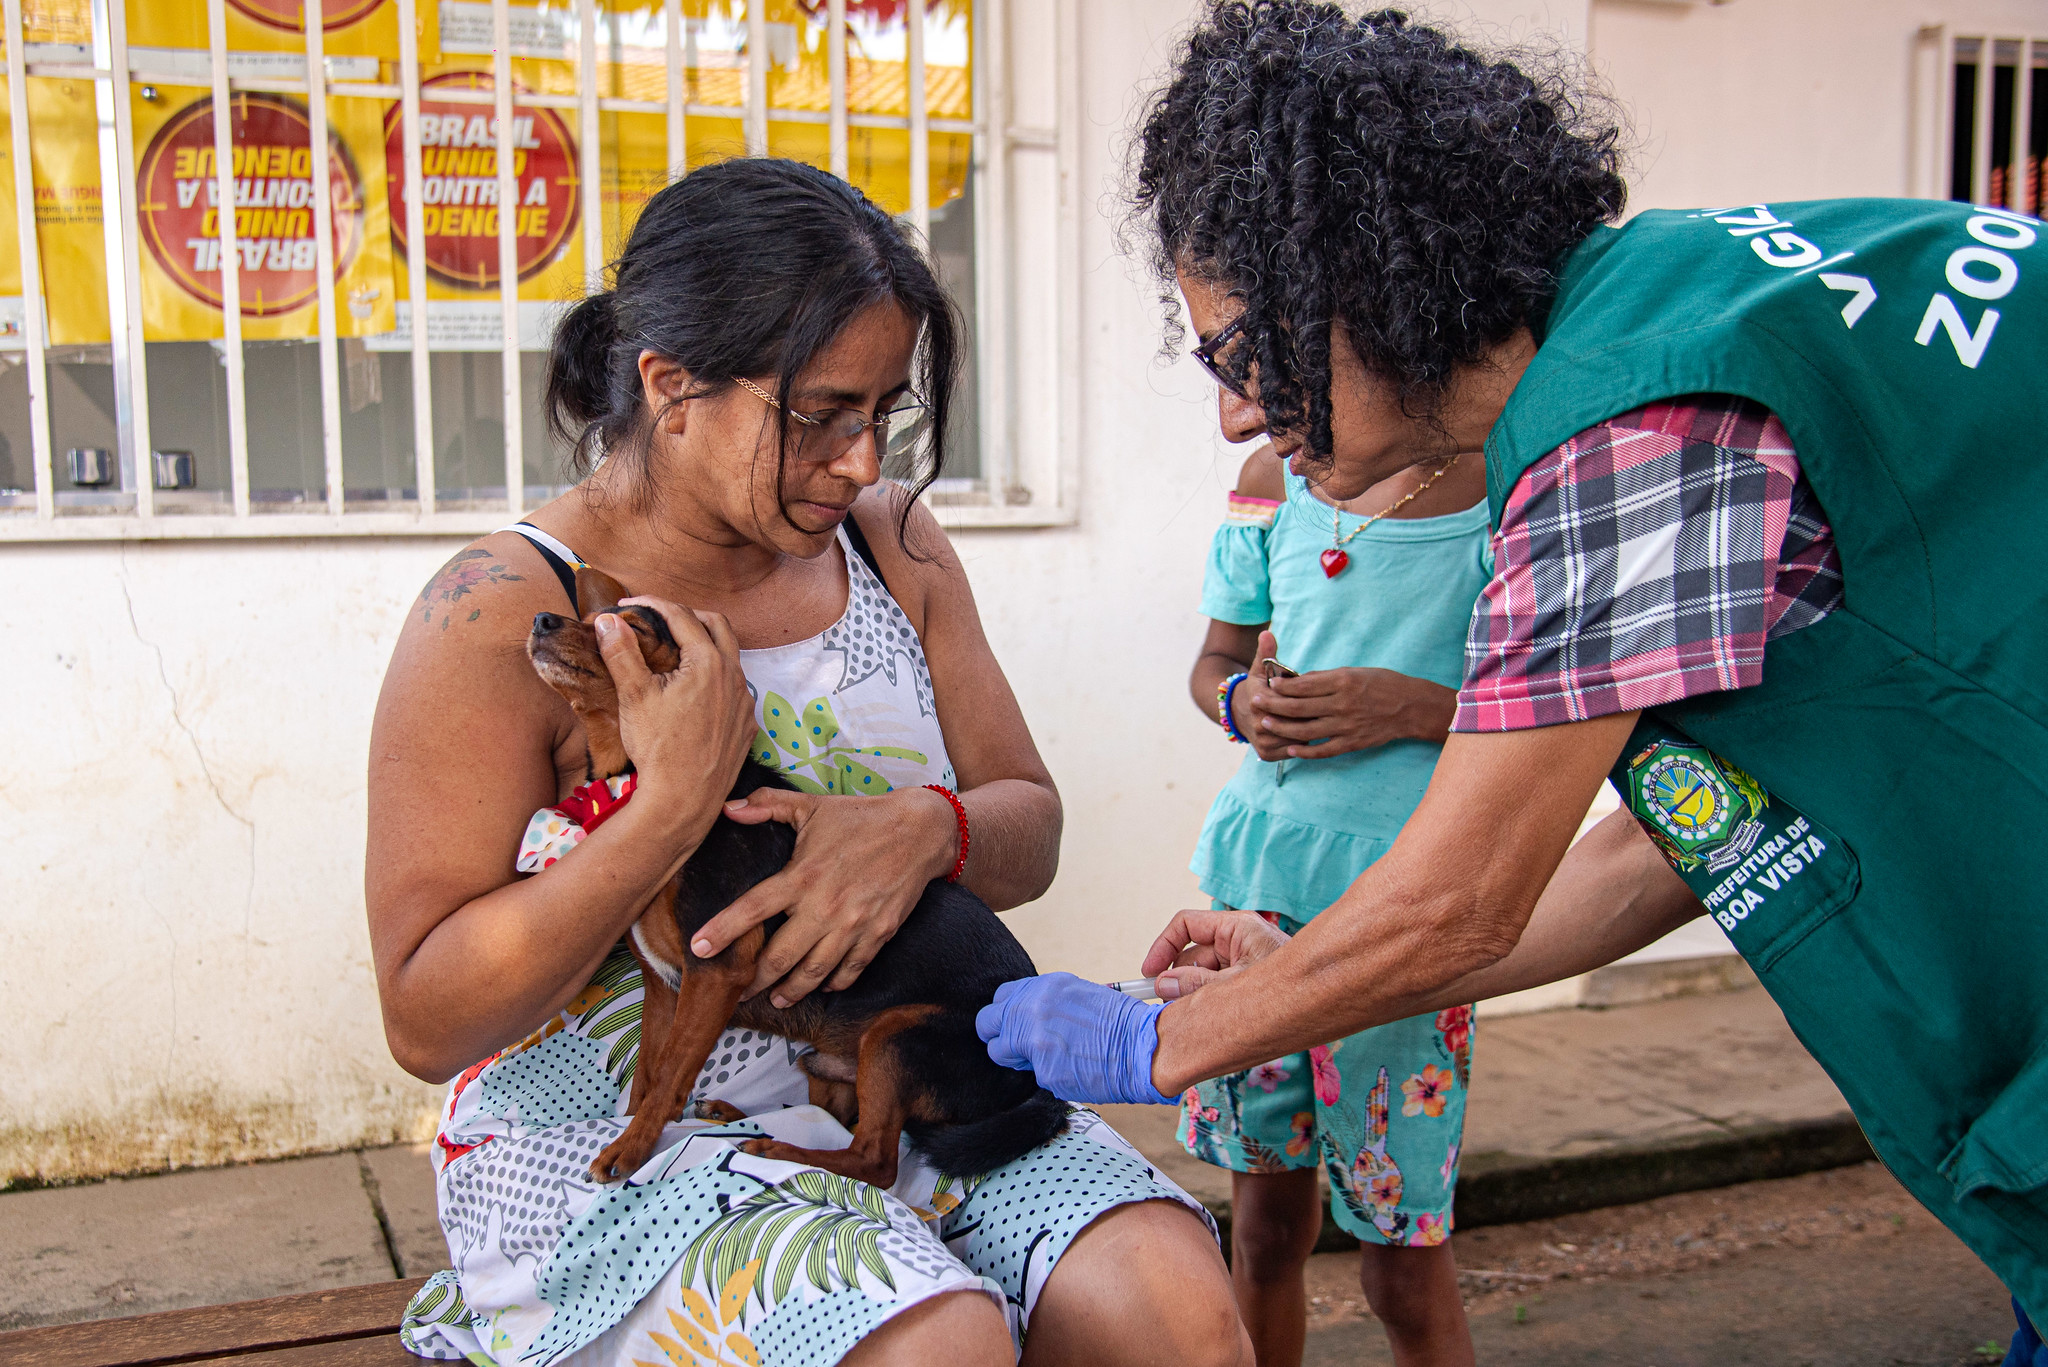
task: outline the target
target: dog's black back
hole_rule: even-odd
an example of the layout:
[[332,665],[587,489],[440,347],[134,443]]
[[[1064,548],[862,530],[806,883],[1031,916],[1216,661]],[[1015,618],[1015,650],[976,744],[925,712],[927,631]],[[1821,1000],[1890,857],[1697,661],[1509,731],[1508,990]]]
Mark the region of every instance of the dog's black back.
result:
[[[936,1018],[894,1036],[904,1074],[918,1090],[924,1114],[940,1118],[905,1125],[914,1147],[947,1176],[981,1175],[1013,1160],[1065,1130],[1067,1106],[1037,1085],[1034,1074],[994,1064],[975,1030],[974,1018],[1003,982],[1036,974],[1033,961],[997,915],[973,893],[954,883],[933,879],[911,913],[851,987],[841,992],[817,991],[780,1013],[759,999],[747,1004],[764,1028],[798,1038],[811,1038],[832,1022],[865,1023],[891,1007],[930,1004],[944,1008]],[[685,945],[721,910],[785,866],[794,852],[796,831],[777,821],[744,826],[721,815],[679,874],[675,912]],[[744,764],[732,796],[742,797],[762,787],[794,789],[783,776],[750,760]],[[771,936],[786,918],[778,915],[764,925]]]

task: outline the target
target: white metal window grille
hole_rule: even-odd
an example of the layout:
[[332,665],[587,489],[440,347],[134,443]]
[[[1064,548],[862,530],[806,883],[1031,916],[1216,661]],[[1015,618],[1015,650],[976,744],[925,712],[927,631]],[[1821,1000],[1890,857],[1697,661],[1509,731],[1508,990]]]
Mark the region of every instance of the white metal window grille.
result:
[[2043,186],[2043,161],[2048,158],[2048,36],[1988,33],[1956,33],[1941,25],[1923,29],[1917,80],[1925,130],[1914,156],[1912,187],[1920,196],[1999,206],[2038,217],[2048,205]]
[[[403,210],[390,206],[407,243],[426,239],[419,10],[437,0],[397,0],[398,81],[371,79],[390,65],[327,56],[323,23],[303,23],[303,55],[230,52],[225,0],[205,0],[208,46],[202,71],[189,53],[130,47],[124,0],[92,0],[89,46],[26,42],[23,0],[0,0],[22,304],[18,318],[0,315],[0,341],[11,332],[26,382],[32,488],[0,490],[0,541],[478,534],[517,516],[556,488],[533,483],[527,461],[535,337],[523,333],[515,214],[497,214],[498,413],[503,449],[502,485],[446,496],[436,487],[433,346],[420,306],[430,295],[425,251],[403,256],[412,322],[398,344],[410,357],[412,486],[360,494],[344,478],[342,349],[337,300],[329,101],[375,100],[394,108],[402,138]],[[763,0],[736,0],[732,21],[744,29],[740,105],[696,103],[684,51],[698,37],[679,0],[662,0],[660,99],[601,90],[598,39],[612,16],[592,0],[532,9],[494,0],[452,7],[479,27],[477,51],[491,52],[490,89],[433,89],[436,103],[476,106],[493,131],[498,204],[517,204],[513,56],[530,36],[513,28],[537,12],[575,41],[574,90],[517,90],[519,107],[558,110],[576,125],[584,287],[600,285],[605,241],[602,115],[623,112],[664,116],[668,166],[687,165],[686,117],[739,118],[749,154],[768,151],[771,124],[823,124],[829,170],[847,175],[851,128],[901,129],[909,138],[909,220],[928,235],[929,137],[938,132],[970,135],[975,328],[972,403],[980,467],[974,479],[941,479],[930,497],[949,526],[1034,526],[1071,522],[1078,427],[1071,368],[1077,333],[1070,76],[1076,0],[977,0],[972,15],[972,118],[932,119],[925,100],[926,0],[900,0],[907,9],[907,114],[893,117],[848,108],[847,0],[799,0],[826,25],[829,108],[777,108],[769,98],[773,35]],[[193,495],[189,467],[151,441],[151,353],[144,336],[136,135],[128,91],[157,85],[209,86],[215,110],[247,95],[297,97],[310,121],[310,217],[316,258],[319,488],[285,502],[267,501],[251,486],[252,417],[290,397],[252,386],[243,309],[252,257],[236,239],[238,211],[218,214],[221,338],[215,345],[225,376],[226,489]],[[114,449],[73,451],[53,442],[51,348],[39,245],[30,78],[90,84],[97,120]],[[239,205],[230,118],[214,118],[209,203]],[[1035,263],[1028,280],[1013,273],[1012,262]]]

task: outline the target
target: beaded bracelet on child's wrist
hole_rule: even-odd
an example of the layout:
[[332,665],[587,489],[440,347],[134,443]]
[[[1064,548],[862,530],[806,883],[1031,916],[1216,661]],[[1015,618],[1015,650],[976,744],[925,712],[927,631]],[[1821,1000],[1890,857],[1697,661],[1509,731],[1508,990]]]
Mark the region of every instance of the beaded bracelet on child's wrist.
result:
[[1241,671],[1228,677],[1220,683],[1217,690],[1219,723],[1231,742],[1248,744],[1249,740],[1236,727],[1232,713],[1232,701],[1235,688],[1249,677],[1248,672]]

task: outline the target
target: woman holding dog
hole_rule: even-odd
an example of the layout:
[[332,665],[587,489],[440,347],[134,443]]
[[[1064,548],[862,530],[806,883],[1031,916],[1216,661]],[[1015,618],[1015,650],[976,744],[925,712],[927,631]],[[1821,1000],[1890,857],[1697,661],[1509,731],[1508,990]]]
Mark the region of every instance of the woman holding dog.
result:
[[[2009,1362],[2033,1364],[2048,1303],[2047,932],[2029,835],[2048,821],[2048,590],[2027,545],[2047,497],[2048,261],[2038,220],[1960,204],[1855,200],[1642,213],[1622,228],[1616,129],[1571,80],[1489,59],[1396,15],[1279,0],[1213,6],[1152,106],[1141,134],[1136,199],[1161,273],[1177,282],[1232,439],[1265,438],[1339,500],[1413,466],[1485,460],[1495,565],[1472,621],[1452,731],[1421,803],[1390,850],[1295,937],[1243,913],[1182,912],[1146,962],[1180,996],[1162,1010],[1059,974],[1005,986],[981,1023],[992,1053],[1069,1099],[1162,1101],[1197,1082],[1365,1027],[1565,977],[1612,961],[1700,914],[1714,914],[1834,1079],[1891,1171],[2004,1279],[2022,1315]],[[1611,775],[1628,807],[1571,845],[1597,784]]]
[[[609,290],[572,308],[555,337],[547,403],[585,478],[573,493],[461,552],[428,584],[400,638],[377,710],[369,793],[368,905],[387,1034],[399,1063],[426,1080],[453,1080],[434,1148],[441,1216],[455,1266],[415,1298],[405,1336],[416,1354],[528,1364],[687,1360],[947,1364],[1070,1361],[1244,1364],[1250,1356],[1207,1216],[1089,1113],[1076,1111],[1065,1134],[981,1179],[949,1180],[908,1163],[889,1192],[742,1149],[763,1134],[807,1148],[835,1148],[787,1044],[729,1030],[693,1092],[750,1118],[672,1124],[655,1156],[621,1183],[598,1185],[587,1169],[625,1125],[640,1010],[639,970],[620,940],[720,815],[795,826],[795,857],[712,922],[692,949],[707,958],[773,915],[787,915],[762,954],[756,987],[780,1004],[852,983],[935,878],[955,876],[998,910],[1037,897],[1055,872],[1061,805],[981,629],[962,568],[927,512],[878,481],[890,434],[928,415],[910,457],[927,483],[941,465],[958,352],[953,311],[928,264],[893,221],[843,182],[794,162],[748,160],[701,169],[653,197],[636,223]],[[577,613],[575,568],[600,569],[666,620],[681,661],[653,675],[615,613],[593,614],[633,785],[595,783],[578,718],[525,659],[534,615]],[[721,806],[748,753],[797,785]]]

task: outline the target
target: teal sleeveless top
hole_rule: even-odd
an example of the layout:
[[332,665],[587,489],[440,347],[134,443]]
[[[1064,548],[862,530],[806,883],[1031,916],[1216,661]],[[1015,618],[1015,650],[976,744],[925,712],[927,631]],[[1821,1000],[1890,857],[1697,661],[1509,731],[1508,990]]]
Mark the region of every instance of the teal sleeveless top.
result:
[[1534,359],[1487,443],[1490,500],[1497,519],[1508,491],[1533,461],[1585,427],[1648,402],[1701,391],[1740,394],[1778,415],[1833,529],[1845,579],[1843,605],[1816,625],[1769,642],[1760,686],[1688,699],[1647,712],[1612,774],[1625,802],[1759,974],[1802,1041],[1833,1077],[1889,1169],[2004,1280],[2037,1323],[2048,1322],[2048,899],[2034,859],[2048,821],[2048,573],[2038,549],[2048,470],[2048,227],[2019,215],[1946,202],[1839,200],[1641,214],[1622,229],[1600,229],[1569,256]]
[[[1318,556],[1332,544],[1332,509],[1309,494],[1305,480],[1286,475],[1286,496],[1269,529],[1227,524],[1215,533],[1205,578],[1201,612],[1212,619],[1242,625],[1270,623],[1278,643],[1278,658],[1301,673],[1351,666],[1379,667],[1456,688],[1462,680],[1464,644],[1474,606],[1492,571],[1487,505],[1433,518],[1379,520],[1346,544],[1350,565],[1334,579],[1325,576]],[[1405,740],[1332,757],[1265,762],[1246,746],[1241,767],[1211,805],[1191,865],[1205,894],[1231,906],[1275,911],[1301,924],[1329,905],[1389,847],[1427,788],[1442,744]],[[1347,533],[1361,520],[1345,515]]]

